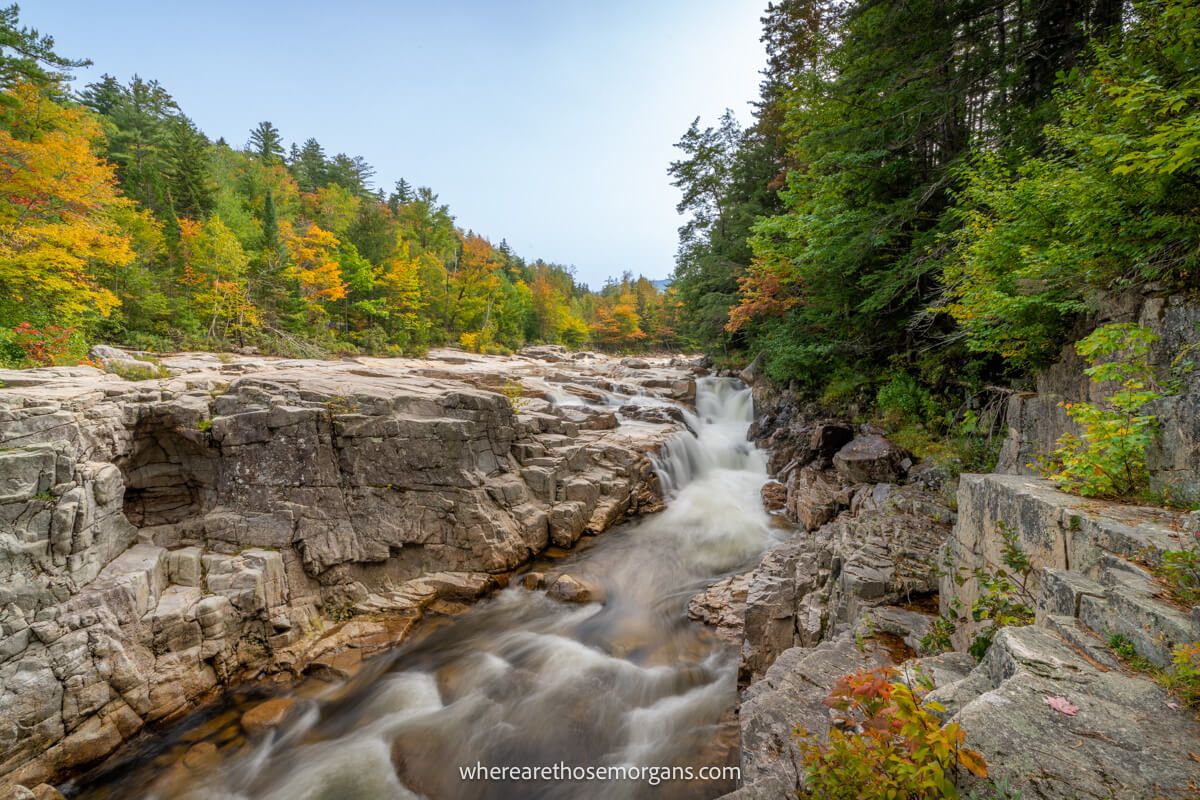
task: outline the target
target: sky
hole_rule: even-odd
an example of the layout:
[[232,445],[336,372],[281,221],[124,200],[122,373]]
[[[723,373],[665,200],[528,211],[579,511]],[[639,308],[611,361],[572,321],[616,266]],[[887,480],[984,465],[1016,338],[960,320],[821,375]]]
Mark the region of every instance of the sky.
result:
[[696,116],[711,125],[727,106],[747,121],[765,58],[758,34],[765,0],[429,0],[423,2],[270,0],[183,2],[164,0],[22,0],[21,22],[54,36],[58,53],[95,62],[77,73],[77,87],[107,74],[157,79],[207,135],[242,147],[259,120],[273,121],[288,144],[315,136],[329,154],[361,155],[376,168],[375,184],[389,190],[397,178],[434,188],[461,225],[498,243],[503,237],[522,257],[575,265],[579,279],[595,287],[626,270],[658,280],[671,274],[680,219],[674,210],[680,196],[665,171],[678,152],[673,146]]

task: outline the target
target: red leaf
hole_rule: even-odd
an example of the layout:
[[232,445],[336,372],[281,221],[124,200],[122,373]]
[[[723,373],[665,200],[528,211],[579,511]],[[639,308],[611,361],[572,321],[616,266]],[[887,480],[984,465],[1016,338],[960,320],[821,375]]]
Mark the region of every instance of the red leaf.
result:
[[1080,709],[1064,697],[1050,697],[1048,696],[1043,699],[1054,710],[1068,716],[1075,716]]

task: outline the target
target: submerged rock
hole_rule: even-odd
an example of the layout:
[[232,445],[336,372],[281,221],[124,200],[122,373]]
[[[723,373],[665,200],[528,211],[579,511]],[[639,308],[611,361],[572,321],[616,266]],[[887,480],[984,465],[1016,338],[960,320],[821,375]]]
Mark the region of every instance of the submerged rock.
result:
[[585,604],[590,603],[603,603],[605,599],[604,589],[592,581],[567,574],[563,574],[549,581],[546,587],[547,596],[566,602]]
[[280,697],[264,701],[247,711],[241,718],[241,725],[247,735],[254,736],[259,735],[282,724],[292,711],[298,701],[291,697]]

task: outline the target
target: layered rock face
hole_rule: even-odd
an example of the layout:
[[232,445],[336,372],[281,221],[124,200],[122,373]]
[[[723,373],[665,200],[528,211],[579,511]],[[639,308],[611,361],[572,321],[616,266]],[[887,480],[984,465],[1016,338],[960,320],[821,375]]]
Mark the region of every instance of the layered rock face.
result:
[[[1194,757],[1200,731],[1194,712],[1182,706],[1146,674],[1131,670],[1114,657],[1109,637],[1122,636],[1147,663],[1166,669],[1174,646],[1200,641],[1200,608],[1182,609],[1146,567],[1158,561],[1165,550],[1181,550],[1197,533],[1197,515],[1078,498],[1062,494],[1040,479],[997,475],[967,475],[959,488],[959,522],[947,547],[946,560],[969,573],[977,569],[994,570],[1000,563],[1000,523],[1014,533],[1034,566],[1028,583],[1036,613],[1035,625],[1001,630],[981,664],[965,679],[939,687],[930,697],[946,706],[948,718],[958,722],[999,775],[1030,798],[1107,798],[1117,796],[1188,797],[1200,783],[1200,765]],[[969,609],[980,589],[976,580],[957,581],[943,578],[941,600],[944,610],[956,602]],[[1046,698],[1065,697],[1079,710],[1075,716],[1048,710]],[[966,618],[953,636],[957,645],[966,646],[978,626]]]
[[287,361],[198,354],[162,359],[172,377],[132,383],[88,367],[0,373],[0,726],[0,781],[36,785],[103,757],[147,724],[175,719],[230,682],[269,673],[320,669],[344,675],[369,654],[398,642],[425,609],[473,600],[503,582],[503,574],[553,544],[561,547],[662,503],[649,455],[679,426],[672,413],[622,415],[622,404],[647,411],[692,399],[692,369],[660,360],[629,366],[612,359],[551,348],[506,360],[439,352],[424,360]]

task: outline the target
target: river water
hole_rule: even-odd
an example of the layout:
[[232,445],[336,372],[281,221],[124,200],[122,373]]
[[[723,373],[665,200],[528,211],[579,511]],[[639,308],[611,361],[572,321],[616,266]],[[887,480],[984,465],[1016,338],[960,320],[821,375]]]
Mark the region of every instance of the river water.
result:
[[[513,586],[391,653],[374,659],[350,684],[297,690],[298,703],[285,726],[256,740],[235,736],[238,709],[232,705],[203,713],[163,734],[142,758],[68,788],[75,797],[210,800],[362,800],[546,798],[551,799],[715,798],[737,785],[727,772],[712,779],[710,769],[737,765],[737,729],[731,713],[736,699],[737,653],[685,616],[688,598],[718,577],[746,567],[764,550],[773,534],[758,493],[766,478],[765,455],[745,440],[753,409],[749,390],[731,378],[700,379],[691,432],[677,433],[665,446],[656,463],[669,500],[665,511],[605,533],[550,567],[602,586],[606,602],[576,606],[551,600],[542,592]],[[542,776],[508,774],[501,780],[469,779],[463,771],[482,767],[546,767]],[[179,757],[191,745],[193,757]]]

